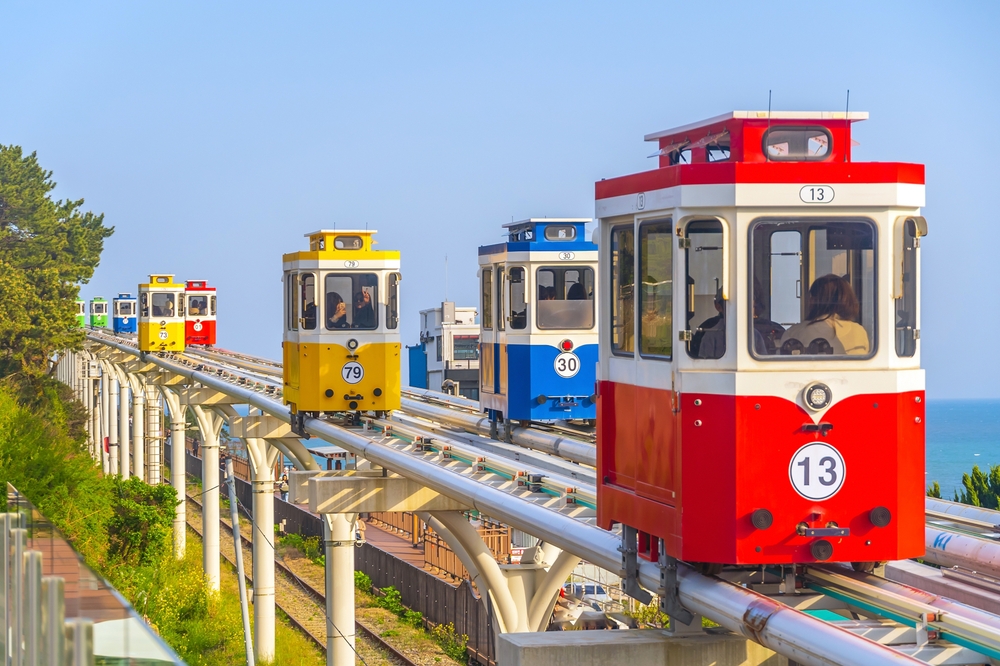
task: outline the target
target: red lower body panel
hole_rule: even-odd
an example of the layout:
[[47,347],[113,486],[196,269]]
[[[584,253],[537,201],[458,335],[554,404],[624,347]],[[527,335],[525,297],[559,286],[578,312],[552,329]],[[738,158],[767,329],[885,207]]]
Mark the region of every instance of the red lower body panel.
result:
[[[687,561],[731,564],[806,563],[817,561],[811,548],[818,539],[827,539],[834,549],[829,561],[881,561],[921,556],[924,550],[924,392],[857,395],[835,403],[821,418],[830,427],[822,434],[802,427],[815,424],[810,414],[790,400],[767,396],[677,395],[669,391],[601,381],[598,404],[598,522],[605,529],[617,522],[637,528],[641,533],[640,550],[649,547],[644,556],[655,557],[655,537],[662,538],[668,554]],[[801,536],[802,528],[850,528],[849,536]],[[757,529],[750,518],[757,509],[766,509],[774,519],[767,529]],[[877,527],[870,518],[876,506],[888,509],[892,517],[887,526]]]
[[186,345],[216,345],[216,320],[189,320],[185,322],[185,341]]

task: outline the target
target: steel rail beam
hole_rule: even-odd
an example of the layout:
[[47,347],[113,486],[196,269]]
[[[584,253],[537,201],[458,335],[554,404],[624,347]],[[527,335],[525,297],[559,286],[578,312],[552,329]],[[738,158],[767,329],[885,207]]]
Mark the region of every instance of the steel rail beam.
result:
[[[700,575],[682,564],[677,573],[680,601],[688,610],[702,615],[801,664],[828,666],[836,664],[919,664],[923,662],[840,628],[809,616],[765,596],[729,583]],[[393,470],[445,495],[466,503],[494,518],[529,533],[543,532],[547,542],[573,553],[602,568],[617,571],[621,567],[620,540],[616,535],[524,501],[460,475],[444,471],[389,447],[377,444],[358,434],[317,419],[307,419],[305,425],[307,432],[343,447],[372,462]],[[149,354],[147,360],[165,369],[239,398],[269,414],[287,420],[290,415],[287,407],[263,394]],[[640,582],[649,589],[658,589],[661,571],[654,563],[643,562],[639,572]],[[139,355],[139,351],[130,345],[90,333],[87,337],[97,343],[111,346],[130,354]]]

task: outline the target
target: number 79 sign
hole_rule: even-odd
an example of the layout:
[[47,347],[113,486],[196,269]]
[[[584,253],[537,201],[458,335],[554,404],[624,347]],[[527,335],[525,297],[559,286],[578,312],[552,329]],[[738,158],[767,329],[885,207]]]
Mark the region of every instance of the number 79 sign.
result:
[[362,365],[354,360],[345,364],[342,369],[342,377],[348,384],[356,384],[362,380],[364,376],[364,370]]

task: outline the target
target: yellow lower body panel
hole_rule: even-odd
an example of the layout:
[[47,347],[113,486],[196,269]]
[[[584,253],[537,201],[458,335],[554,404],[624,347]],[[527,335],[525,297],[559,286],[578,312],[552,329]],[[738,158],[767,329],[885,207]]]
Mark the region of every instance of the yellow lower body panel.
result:
[[183,352],[185,348],[185,322],[170,322],[165,324],[140,322],[138,326],[139,350],[149,352]]
[[284,386],[283,391],[285,403],[291,405],[293,412],[384,411],[399,409],[401,384],[400,343],[374,343],[362,345],[353,354],[344,345],[284,342],[283,347]]

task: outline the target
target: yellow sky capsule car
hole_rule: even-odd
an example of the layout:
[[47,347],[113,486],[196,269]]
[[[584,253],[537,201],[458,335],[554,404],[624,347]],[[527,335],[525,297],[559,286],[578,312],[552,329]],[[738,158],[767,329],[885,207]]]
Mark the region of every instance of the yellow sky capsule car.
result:
[[155,274],[150,276],[149,283],[138,285],[139,303],[138,332],[140,350],[146,352],[183,352],[185,348],[184,283],[174,283],[173,275]]
[[375,231],[339,231],[322,230],[306,234],[310,249],[283,255],[285,321],[283,341],[284,401],[298,417],[295,424],[300,430],[303,414],[394,410],[400,407],[400,338],[398,329],[399,309],[400,255],[398,251],[373,251]]

